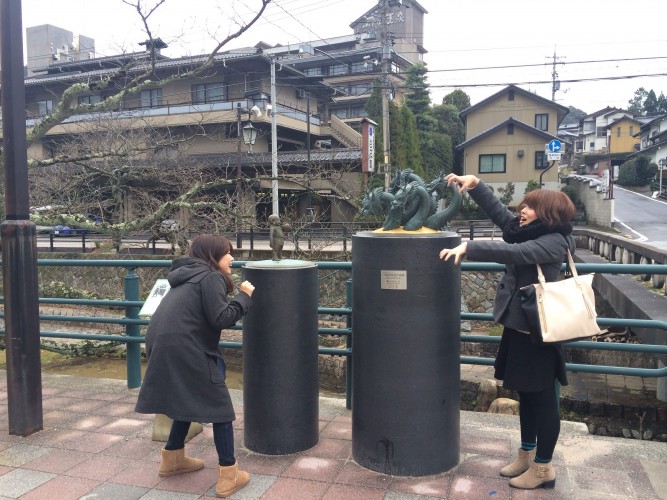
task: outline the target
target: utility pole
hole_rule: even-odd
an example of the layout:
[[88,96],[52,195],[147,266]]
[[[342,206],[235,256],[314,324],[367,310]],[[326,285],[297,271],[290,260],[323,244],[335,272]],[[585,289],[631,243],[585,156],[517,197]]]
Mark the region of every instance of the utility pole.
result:
[[310,183],[311,165],[311,134],[310,111],[310,102],[311,96],[310,92],[304,92],[306,99],[306,118],[307,122],[306,137],[307,162],[306,181],[306,194],[307,198],[306,207],[307,212],[311,208],[312,204],[311,187]]
[[391,42],[388,31],[387,22],[387,14],[389,6],[389,0],[380,0],[381,29],[382,57],[382,109],[383,131],[384,163],[385,191],[389,191],[391,174],[390,137],[390,125],[389,102],[391,98],[391,87],[388,76],[391,58]]
[[276,114],[277,110],[276,93],[276,79],[275,56],[271,55],[270,57],[271,69],[271,102],[273,107],[271,117],[271,130],[272,152],[272,214],[279,215],[279,201],[277,162],[277,129]]
[[242,152],[242,130],[241,126],[242,122],[241,112],[242,113],[241,103],[237,103],[237,148],[236,171],[236,196],[237,200],[236,213],[236,220],[237,242],[236,244],[238,249],[242,248],[241,223],[242,191],[242,182],[241,178],[242,172],[241,162]]
[[552,62],[552,101],[555,101],[555,95],[556,91],[560,90],[560,81],[557,80],[558,74],[556,70],[556,64],[558,63],[558,59],[556,55],[556,50],[554,47],[554,52]]

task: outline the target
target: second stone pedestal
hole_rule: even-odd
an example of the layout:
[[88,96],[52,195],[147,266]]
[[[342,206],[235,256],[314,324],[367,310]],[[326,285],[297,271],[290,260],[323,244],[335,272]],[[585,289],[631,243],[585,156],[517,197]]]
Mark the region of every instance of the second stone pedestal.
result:
[[288,454],[306,450],[317,444],[319,433],[318,334],[318,290],[317,265],[311,262],[292,260],[248,262],[243,269],[244,277],[255,285],[252,308],[243,320],[244,438],[246,447],[250,450],[268,455]]

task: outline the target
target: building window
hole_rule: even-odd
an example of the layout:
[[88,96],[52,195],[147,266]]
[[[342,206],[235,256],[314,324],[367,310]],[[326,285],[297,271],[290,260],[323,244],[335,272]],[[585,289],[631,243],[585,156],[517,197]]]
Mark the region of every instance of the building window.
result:
[[489,155],[479,155],[479,174],[488,173],[504,173],[506,170],[505,166],[506,154],[498,154],[494,155],[493,154]]
[[351,72],[354,73],[368,72],[373,70],[373,65],[371,62],[365,61],[360,61],[356,62],[351,63]]
[[347,108],[341,108],[337,109],[333,109],[331,110],[331,114],[337,117],[337,118],[344,119],[348,118],[349,113]]
[[45,100],[41,101],[37,101],[36,103],[38,116],[45,116],[53,112],[53,101],[51,100]]
[[634,135],[634,128],[633,126],[629,126],[629,135],[632,136]]
[[101,96],[99,95],[89,95],[85,96],[79,96],[78,99],[78,104],[85,104],[92,105],[97,104],[101,102]]
[[577,141],[575,147],[577,151],[579,151],[583,150],[583,141]]
[[599,137],[606,137],[606,128],[604,127],[597,127],[596,130],[596,136]]
[[192,103],[194,104],[198,104],[214,102],[220,102],[226,100],[226,85],[220,81],[216,83],[197,84],[191,85]]
[[390,65],[389,71],[392,73],[398,74],[401,73],[401,70],[399,65],[393,62]]
[[595,148],[595,142],[590,142],[589,144],[589,148],[592,150],[596,149]]
[[535,169],[545,169],[549,167],[546,153],[543,151],[537,151],[535,154]]
[[349,69],[347,64],[336,64],[334,65],[329,66],[329,76],[341,75],[349,73]]
[[353,117],[367,117],[368,115],[367,111],[366,111],[364,106],[354,106],[350,108],[350,116]]
[[535,128],[542,131],[547,131],[548,129],[548,114],[544,113],[545,114],[536,114],[535,117]]
[[617,137],[621,137],[621,127],[617,127]]
[[515,97],[515,93],[513,89],[510,89],[508,92],[508,99],[509,101],[513,101]]
[[162,102],[162,89],[158,88],[159,89],[155,89],[143,90],[141,93],[141,107],[145,108],[156,107],[161,106]]
[[507,134],[509,135],[513,135],[514,133],[514,124],[508,124],[507,127]]
[[352,84],[349,88],[349,95],[351,95],[355,96],[367,94],[371,92],[370,84]]
[[323,68],[318,66],[319,67],[313,67],[304,69],[303,71],[305,75],[312,76],[324,76]]

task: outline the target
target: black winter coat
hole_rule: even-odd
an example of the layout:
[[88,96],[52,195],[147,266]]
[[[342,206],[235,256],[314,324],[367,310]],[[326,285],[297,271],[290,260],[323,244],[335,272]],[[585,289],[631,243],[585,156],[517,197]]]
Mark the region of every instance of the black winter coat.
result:
[[218,346],[221,331],[235,324],[248,310],[253,301],[247,294],[240,292],[228,303],[225,279],[219,271],[211,269],[205,261],[191,257],[181,257],[174,260],[171,270],[167,277],[171,287],[150,320],[146,335],[147,370],[139,394],[135,410],[140,413],[162,413],[175,420],[206,423],[229,422],[236,419],[223,372],[218,366],[218,360],[225,366]]
[[[564,385],[568,384],[562,350],[559,345],[535,345],[527,333],[529,328],[521,307],[521,302],[518,289],[537,282],[537,272],[535,264],[539,263],[547,281],[554,281],[558,278],[563,261],[568,249],[574,254],[575,242],[571,235],[564,237],[559,233],[549,233],[521,243],[507,243],[503,241],[472,240],[467,243],[466,255],[470,260],[502,263],[506,265],[506,271],[497,288],[493,311],[494,320],[505,327],[494,366],[496,370],[495,377],[504,381],[503,386],[513,390],[531,392],[543,390],[557,379]],[[482,181],[475,188],[468,191],[471,197],[502,230],[515,216],[498,199]]]

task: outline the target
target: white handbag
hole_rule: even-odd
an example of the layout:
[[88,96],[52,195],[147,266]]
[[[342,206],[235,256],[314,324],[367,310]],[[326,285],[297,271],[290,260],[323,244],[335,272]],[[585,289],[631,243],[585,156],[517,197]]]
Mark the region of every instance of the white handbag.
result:
[[520,295],[523,309],[529,324],[530,333],[535,343],[551,343],[562,342],[590,337],[599,333],[600,329],[596,322],[597,314],[595,308],[595,300],[592,282],[595,274],[578,275],[571,254],[568,249],[568,260],[573,277],[553,282],[546,282],[540,266],[536,264],[538,273],[538,283],[520,288]]

